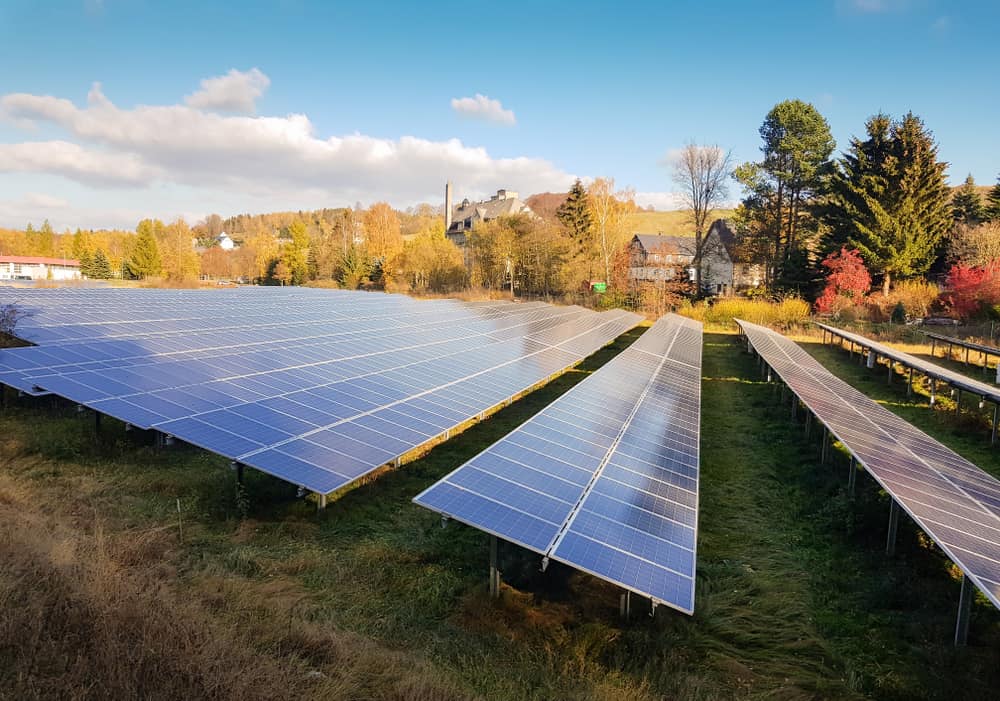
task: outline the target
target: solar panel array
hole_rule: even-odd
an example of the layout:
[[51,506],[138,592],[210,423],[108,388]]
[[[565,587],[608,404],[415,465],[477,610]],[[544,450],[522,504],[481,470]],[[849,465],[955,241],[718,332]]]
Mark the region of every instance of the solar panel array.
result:
[[1000,481],[993,477],[835,376],[795,343],[770,329],[742,321],[737,321],[753,347],[798,397],[867,470],[872,476],[994,604],[1000,608]]
[[893,360],[915,369],[926,376],[941,381],[965,391],[969,391],[993,402],[1000,404],[1000,388],[978,381],[967,376],[918,357],[909,354],[861,335],[824,324],[818,322],[817,326],[827,332],[865,348],[869,348],[880,356]]
[[701,324],[672,314],[659,319],[638,341],[520,427],[413,499],[420,505],[688,613],[693,613],[698,500],[701,357]]
[[17,290],[17,297],[32,314],[17,330],[39,346],[0,351],[0,383],[58,395],[142,428],[152,428],[325,495],[568,368],[638,323],[640,316],[622,311],[594,312],[576,307],[555,307],[539,303],[419,301],[404,296],[335,291],[251,288],[211,291],[111,290]]

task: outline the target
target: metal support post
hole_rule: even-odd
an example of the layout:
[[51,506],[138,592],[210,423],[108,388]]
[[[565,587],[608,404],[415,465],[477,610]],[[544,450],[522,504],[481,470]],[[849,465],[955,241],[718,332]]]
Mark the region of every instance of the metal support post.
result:
[[963,573],[958,611],[957,616],[954,642],[955,646],[964,646],[967,644],[968,632],[975,587],[969,580],[967,576]]
[[810,437],[812,425],[812,413],[807,410],[805,421],[805,436],[808,441]]
[[936,402],[936,388],[937,382],[935,378],[931,378],[931,389],[929,403],[930,407],[933,408]]
[[620,615],[624,620],[628,620],[630,616],[631,604],[631,594],[630,590],[626,590],[623,594],[620,595]]
[[995,404],[994,408],[992,425],[991,434],[991,446],[996,444],[998,429],[998,421],[1000,421],[1000,404]]
[[498,538],[494,535],[490,535],[490,559],[489,582],[489,594],[491,598],[495,599],[499,598],[500,584],[500,573],[498,569]]
[[772,374],[772,370],[770,366],[767,367],[766,378],[767,383],[771,383],[773,380]]
[[891,499],[886,549],[886,554],[891,557],[895,555],[896,539],[898,526],[899,508],[895,499]]
[[956,417],[960,416],[961,410],[962,391],[960,388],[956,388],[957,392],[956,397]]
[[850,459],[850,463],[848,481],[848,492],[850,497],[853,498],[855,494],[856,477],[857,469],[857,463],[856,458],[852,455]]
[[965,349],[965,365],[969,365],[969,352],[970,350],[967,346]]
[[327,494],[323,493],[319,493],[317,496],[317,511],[324,510],[327,506]]
[[783,381],[780,385],[780,403],[783,403],[785,401],[786,395],[787,386]]
[[237,483],[241,485],[244,483],[244,465],[238,462],[235,464],[236,470],[236,475]]
[[824,428],[822,437],[821,456],[821,464],[824,465],[827,463],[828,454],[829,450],[829,431],[825,426]]
[[876,361],[876,355],[873,350],[869,349],[867,356],[867,367],[870,369],[874,368]]
[[797,414],[799,401],[797,396],[792,392],[791,411],[791,417],[793,421],[797,420]]
[[913,371],[914,373],[913,367],[909,368],[908,376],[907,393],[907,398],[912,397],[913,391]]
[[931,356],[934,357],[935,355],[936,339],[932,338],[931,339]]
[[887,384],[891,385],[892,379],[894,372],[894,361],[890,358],[887,363],[888,367],[887,380]]

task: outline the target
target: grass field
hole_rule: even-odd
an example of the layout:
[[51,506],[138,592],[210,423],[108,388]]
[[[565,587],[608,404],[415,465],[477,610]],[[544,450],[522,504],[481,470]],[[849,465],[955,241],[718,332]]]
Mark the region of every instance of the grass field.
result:
[[[442,529],[439,517],[410,503],[415,494],[525,420],[634,340],[634,333],[548,385],[436,448],[423,458],[354,490],[319,515],[286,484],[251,471],[239,498],[225,461],[193,449],[157,450],[130,440],[118,423],[106,422],[98,442],[91,419],[68,408],[10,406],[0,419],[0,699],[60,698],[615,699],[989,699],[1000,686],[1000,614],[981,600],[974,610],[968,649],[950,646],[959,587],[947,563],[908,522],[901,521],[897,557],[883,555],[888,499],[863,477],[854,501],[845,495],[846,463],[819,467],[818,447],[808,443],[730,332],[705,333],[698,595],[693,619],[665,609],[624,622],[617,617],[618,589],[553,564],[542,576],[537,558],[508,545],[500,551],[505,583],[500,602],[487,597],[488,538],[456,523]],[[836,373],[996,475],[1000,464],[984,435],[905,397],[904,386],[849,362],[847,354],[812,341],[805,345]]]
[[[640,211],[631,215],[628,230],[632,232],[686,236],[694,236],[689,211],[658,211],[652,212]],[[711,214],[710,221],[720,218],[725,218],[733,214],[733,210],[716,210]]]

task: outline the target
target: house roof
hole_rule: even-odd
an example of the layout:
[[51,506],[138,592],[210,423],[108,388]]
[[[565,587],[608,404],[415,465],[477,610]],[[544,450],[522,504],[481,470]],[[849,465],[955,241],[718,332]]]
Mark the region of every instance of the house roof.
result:
[[508,197],[504,199],[493,199],[477,202],[461,203],[453,208],[452,228],[457,228],[458,223],[472,217],[485,221],[497,218],[501,216],[510,216],[523,213],[531,213],[530,209],[523,201],[516,197]]
[[71,267],[80,267],[79,261],[75,259],[58,258],[23,256],[11,256],[0,255],[0,263],[9,263],[33,265],[57,265]]
[[709,229],[709,235],[714,231],[725,248],[731,259],[735,261],[737,258],[737,240],[734,232],[727,221],[723,219],[718,219],[713,222]]
[[694,239],[690,237],[656,234],[651,234],[635,233],[633,241],[638,241],[644,250],[648,252],[656,252],[674,254],[694,255]]

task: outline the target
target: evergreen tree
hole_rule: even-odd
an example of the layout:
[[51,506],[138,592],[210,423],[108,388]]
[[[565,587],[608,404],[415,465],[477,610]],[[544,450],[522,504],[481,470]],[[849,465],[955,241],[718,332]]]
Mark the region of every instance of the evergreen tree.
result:
[[126,267],[133,278],[142,279],[152,276],[159,275],[162,269],[162,264],[158,246],[154,232],[157,223],[162,228],[162,222],[147,220],[143,220],[137,227],[137,235],[126,263]]
[[871,118],[866,125],[868,139],[862,141],[855,137],[847,154],[840,160],[830,181],[818,215],[829,230],[824,248],[835,250],[844,244],[857,248],[872,269],[883,276],[883,292],[888,293],[893,277],[906,277],[925,273],[936,258],[943,239],[952,226],[949,204],[949,190],[944,177],[947,164],[937,159],[937,148],[931,134],[919,118],[910,113],[896,123],[881,114]]
[[984,211],[984,217],[991,221],[996,221],[1000,220],[1000,176],[998,176],[998,182],[989,192],[986,199],[986,203]]
[[566,229],[581,252],[590,238],[590,234],[593,223],[587,192],[580,179],[577,179],[571,188],[567,198],[559,207],[556,212],[556,216]]
[[[759,132],[763,141],[761,161],[742,164],[735,169],[734,177],[744,187],[745,197],[742,203],[742,216],[747,224],[747,231],[767,260],[767,274],[769,284],[783,276],[785,267],[800,267],[798,249],[807,249],[816,229],[811,205],[816,192],[820,189],[831,168],[829,158],[835,146],[827,121],[813,105],[799,100],[786,100],[774,106],[766,116]],[[789,257],[796,257],[796,261],[786,265]]]
[[91,253],[85,250],[77,256],[77,260],[79,261],[80,271],[83,277],[94,278],[93,271],[93,259]]
[[984,218],[984,209],[982,200],[976,188],[973,176],[969,174],[963,184],[956,190],[952,200],[952,217],[955,222],[973,225],[980,223]]
[[92,257],[90,264],[90,272],[86,275],[93,279],[111,279],[112,273],[110,262],[102,248],[97,248]]

